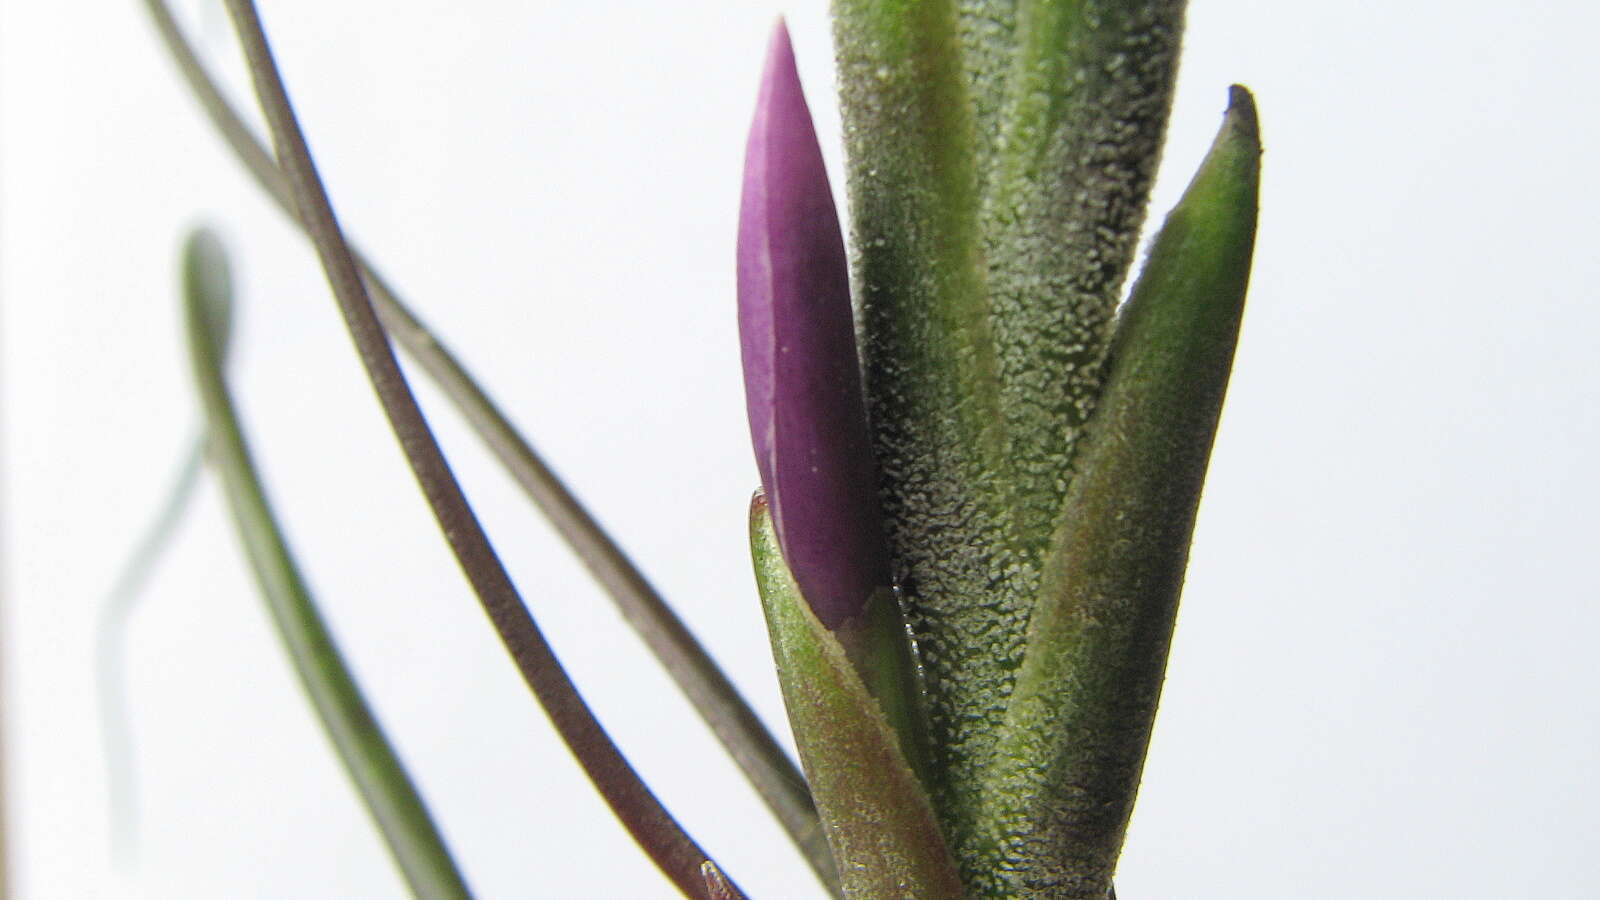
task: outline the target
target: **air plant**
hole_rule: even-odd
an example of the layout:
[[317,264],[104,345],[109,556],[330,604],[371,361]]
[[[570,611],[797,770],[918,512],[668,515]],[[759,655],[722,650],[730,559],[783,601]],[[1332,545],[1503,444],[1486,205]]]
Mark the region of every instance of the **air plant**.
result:
[[[1254,231],[1257,136],[1250,96],[1238,87],[1212,152],[1155,242],[1144,274],[1121,314],[1113,316],[1164,120],[1181,9],[1178,4],[1120,4],[1094,12],[1022,6],[1001,87],[983,104],[965,92],[987,83],[958,66],[968,56],[943,51],[977,41],[954,13],[898,17],[867,3],[836,6],[856,230],[856,281],[866,353],[858,360],[836,218],[784,33],[778,30],[751,137],[741,232],[740,297],[750,415],[767,500],[757,500],[752,539],[786,700],[817,801],[853,896],[1104,896],[1109,889],[1153,719],[1196,505],[1232,359]],[[879,591],[885,533],[897,595]],[[856,450],[870,430],[874,454]],[[1072,65],[1084,78],[1054,79]]]
[[[847,250],[786,29],[774,29],[747,148],[737,252],[739,319],[750,425],[761,483],[748,520],[755,572],[804,777],[645,579],[550,472],[469,375],[345,239],[319,179],[250,0],[228,0],[273,137],[274,151],[258,145],[207,75],[160,0],[146,0],[163,38],[204,108],[251,173],[313,241],[375,390],[474,592],[525,680],[605,800],[664,873],[687,897],[743,897],[733,880],[671,818],[599,726],[558,664],[452,477],[389,347],[391,338],[442,386],[536,506],[547,512],[743,770],[830,893],[856,898],[1107,897],[1130,815],[1161,686],[1193,522],[1237,338],[1254,237],[1259,143],[1252,99],[1236,86],[1213,148],[1155,238],[1131,295],[1122,300],[1164,132],[1184,14],[1180,0],[902,2],[835,0],[834,11],[846,140],[852,252]],[[221,471],[254,567],[306,687],[401,870],[418,897],[466,896],[467,886],[321,625],[254,474],[221,368],[226,260],[212,239],[191,241],[186,295],[211,457]]]

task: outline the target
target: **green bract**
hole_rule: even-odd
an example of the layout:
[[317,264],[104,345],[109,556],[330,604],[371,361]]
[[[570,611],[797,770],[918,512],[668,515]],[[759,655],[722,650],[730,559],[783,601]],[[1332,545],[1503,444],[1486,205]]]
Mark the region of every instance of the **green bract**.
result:
[[758,495],[751,508],[750,528],[757,578],[785,699],[796,733],[807,735],[801,742],[801,757],[839,867],[843,889],[849,897],[909,897],[940,900],[962,896],[961,883],[922,783],[915,772],[904,737],[857,674],[858,670],[837,639],[814,615],[785,566],[765,499]]

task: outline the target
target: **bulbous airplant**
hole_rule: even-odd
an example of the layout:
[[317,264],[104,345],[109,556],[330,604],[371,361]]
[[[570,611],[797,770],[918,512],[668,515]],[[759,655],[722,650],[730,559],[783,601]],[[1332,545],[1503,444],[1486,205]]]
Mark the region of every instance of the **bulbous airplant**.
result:
[[1178,3],[1022,4],[997,11],[1006,29],[976,29],[952,7],[836,3],[860,294],[852,304],[836,213],[785,28],[775,29],[749,140],[739,236],[739,314],[751,428],[764,492],[752,511],[753,552],[781,681],[808,776],[850,896],[1105,896],[1109,890],[1154,715],[1196,505],[1230,367],[1253,241],[1258,138],[1250,95],[1235,87],[1218,142],[1158,238],[1130,303],[1114,312],[1164,128],[1182,9]]
[[[640,781],[561,670],[451,474],[394,358],[390,337],[437,380],[533,502],[552,518],[767,803],[829,892],[854,898],[1107,897],[1153,723],[1194,517],[1237,340],[1256,224],[1259,136],[1250,94],[1235,87],[1213,148],[1157,236],[1130,298],[1118,308],[1165,129],[1183,14],[1182,0],[977,0],[918,3],[834,0],[854,253],[848,254],[786,28],[774,28],[747,147],[737,247],[738,318],[751,431],[761,483],[748,521],[758,588],[805,779],[668,607],[437,340],[344,237],[300,130],[251,0],[228,0],[276,146],[270,153],[226,102],[160,0],[146,0],[159,32],[200,101],[248,169],[315,244],[373,385],[465,575],[524,679],[619,820],[682,893],[714,900],[744,896]],[[325,635],[250,465],[219,366],[213,323],[191,316],[210,434],[232,435],[236,453],[218,456],[267,596],[286,610],[284,639],[399,866],[418,896],[466,896],[467,885]]]

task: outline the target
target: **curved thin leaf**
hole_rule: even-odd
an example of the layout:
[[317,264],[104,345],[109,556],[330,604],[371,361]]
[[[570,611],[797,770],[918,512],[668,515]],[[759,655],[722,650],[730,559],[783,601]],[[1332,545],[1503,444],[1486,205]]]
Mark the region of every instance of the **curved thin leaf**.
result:
[[337,219],[294,112],[252,0],[225,0],[246,57],[258,98],[273,135],[278,158],[292,188],[297,212],[320,258],[336,302],[373,389],[448,545],[521,676],[599,793],[643,851],[685,896],[703,898],[708,892],[699,869],[707,856],[657,799],[607,735],[560,664],[512,582],[452,472],[405,379]]
[[188,338],[195,376],[207,420],[207,444],[221,478],[236,526],[290,660],[325,729],[415,896],[426,898],[467,898],[471,895],[422,800],[360,692],[300,573],[264,492],[223,375],[221,334],[227,331],[215,311],[228,308],[227,298],[216,293],[227,286],[226,262],[219,243],[207,232],[198,232],[186,243],[184,292]]
[[128,624],[154,566],[166,549],[189,506],[203,470],[205,440],[193,438],[171,482],[162,505],[124,564],[102,604],[97,622],[95,658],[96,683],[109,804],[110,840],[113,858],[120,863],[131,859],[138,818],[133,738],[124,683],[124,651]]
[[[379,316],[392,338],[435,382],[509,474],[581,560],[734,760],[828,889],[837,894],[837,876],[802,774],[715,662],[642,573],[544,461],[440,338],[415,314],[359,250],[352,249]],[[247,172],[292,220],[302,227],[286,177],[220,91],[162,0],[143,0],[156,30],[196,100]]]

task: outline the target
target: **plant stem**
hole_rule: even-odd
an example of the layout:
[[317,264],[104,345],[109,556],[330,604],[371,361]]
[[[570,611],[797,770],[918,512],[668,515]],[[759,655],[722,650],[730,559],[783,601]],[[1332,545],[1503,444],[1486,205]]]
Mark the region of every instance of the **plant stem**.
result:
[[280,165],[289,178],[299,216],[312,239],[364,367],[417,480],[465,574],[521,674],[601,794],[644,851],[687,897],[708,896],[700,865],[708,858],[656,799],[603,730],[560,665],[511,582],[465,498],[420,411],[379,322],[306,145],[251,0],[228,0],[227,5],[250,67],[257,96],[271,128]]
[[[438,385],[528,497],[540,509],[596,579],[746,776],[829,891],[837,896],[838,875],[803,775],[713,660],[639,570],[538,455],[452,353],[414,313],[358,250],[351,249],[382,322],[401,347]],[[163,0],[144,0],[158,33],[196,99],[246,170],[291,219],[300,224],[287,178],[221,93],[177,25]]]

